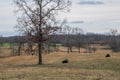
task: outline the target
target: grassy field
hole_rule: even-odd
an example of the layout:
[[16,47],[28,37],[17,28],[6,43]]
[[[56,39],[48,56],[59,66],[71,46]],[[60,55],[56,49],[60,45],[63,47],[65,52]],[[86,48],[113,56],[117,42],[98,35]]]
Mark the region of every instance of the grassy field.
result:
[[[62,52],[54,52],[50,54],[43,55],[43,65],[37,65],[37,56],[18,56],[12,57],[0,58],[0,80],[120,80],[120,53],[114,53],[110,51],[103,50],[98,51],[95,53],[80,53],[75,52],[68,54],[64,51],[65,47]],[[69,63],[67,64],[62,64],[61,61],[65,59],[69,59]],[[110,58],[105,58],[106,52],[109,52],[111,56]]]

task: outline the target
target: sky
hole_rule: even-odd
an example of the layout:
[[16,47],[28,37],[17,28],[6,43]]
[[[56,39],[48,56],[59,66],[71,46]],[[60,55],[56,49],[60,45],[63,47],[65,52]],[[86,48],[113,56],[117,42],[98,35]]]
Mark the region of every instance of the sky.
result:
[[[84,32],[88,32],[101,33],[105,33],[110,31],[110,29],[117,29],[120,34],[120,0],[71,0],[72,2],[72,6],[69,8],[71,9],[70,12],[66,13],[62,13],[58,15],[62,18],[63,18],[67,19],[69,23],[69,26],[75,27],[79,27],[79,28],[83,29]],[[0,3],[0,35],[15,35],[14,31],[15,31],[14,25],[15,26],[17,22],[16,21],[17,17],[14,12],[14,6],[12,5],[13,1],[14,0],[1,0]],[[8,32],[12,32],[10,34],[6,33]]]

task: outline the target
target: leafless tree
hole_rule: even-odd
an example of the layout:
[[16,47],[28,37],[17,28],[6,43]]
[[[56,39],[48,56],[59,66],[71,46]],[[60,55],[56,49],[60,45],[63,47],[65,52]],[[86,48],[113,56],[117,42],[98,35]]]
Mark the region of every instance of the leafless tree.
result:
[[118,32],[117,29],[110,29],[110,35],[115,36],[116,36]]
[[19,12],[20,10],[21,17],[19,17],[17,21],[19,26],[17,26],[17,28],[20,32],[27,33],[29,32],[29,35],[27,36],[31,36],[34,42],[36,42],[38,45],[38,49],[39,57],[38,64],[42,64],[42,47],[43,43],[49,39],[53,32],[57,31],[59,29],[58,27],[62,25],[58,24],[57,16],[59,12],[60,11],[64,11],[69,10],[69,5],[70,7],[71,3],[69,0],[14,0],[15,8],[16,8],[16,12]]
[[25,37],[21,36],[17,36],[19,37],[16,37],[15,42],[17,43],[12,43],[12,47],[10,48],[12,48],[12,52],[13,56],[20,56],[21,54],[22,49],[25,42]]
[[1,47],[3,42],[2,35],[0,35],[0,54],[1,52]]
[[82,44],[82,39],[81,34],[83,33],[82,29],[75,27],[71,27],[67,25],[63,28],[64,38],[65,39],[64,43],[67,48],[68,46],[67,51],[68,53],[72,52],[72,48],[75,47],[77,47],[80,53],[80,49]]
[[112,50],[116,52],[119,52],[120,50],[120,35],[118,35],[118,31],[115,29],[111,29],[110,32],[111,38],[110,39],[110,43],[109,44]]
[[72,31],[71,33],[72,29],[70,26],[66,25],[67,26],[63,27],[63,30],[65,42],[65,46],[67,47],[67,51],[68,53],[72,52],[73,43],[72,45],[73,40]]
[[84,45],[83,40],[82,33],[83,35],[83,30],[79,28],[74,28],[73,31],[74,34],[75,32],[74,44],[78,49],[79,54],[80,52],[80,48]]
[[3,37],[4,36],[0,35],[0,46],[2,46],[3,42]]

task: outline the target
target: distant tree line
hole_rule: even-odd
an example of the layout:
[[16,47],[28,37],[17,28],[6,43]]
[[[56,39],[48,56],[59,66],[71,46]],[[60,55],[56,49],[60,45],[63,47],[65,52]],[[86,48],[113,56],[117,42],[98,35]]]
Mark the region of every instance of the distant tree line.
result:
[[[74,32],[70,32],[70,30],[74,30],[69,28],[71,27],[67,27],[65,32],[65,28],[64,31],[62,34],[55,33],[57,34],[51,35],[52,37],[46,42],[44,46],[46,46],[48,54],[50,52],[50,48],[51,46],[56,47],[55,45],[59,43],[60,44],[63,46],[68,48],[67,51],[68,53],[72,52],[72,48],[75,47],[77,48],[79,53],[81,52],[81,48],[83,48],[87,49],[87,53],[88,52],[96,51],[96,48],[95,47],[91,47],[92,43],[93,44],[108,45],[110,48],[111,49],[115,52],[119,52],[120,50],[120,35],[117,35],[114,30],[110,32],[110,34],[109,35],[101,34],[88,33],[84,34],[82,30],[77,28],[73,29],[75,30]],[[0,40],[0,45],[2,46],[3,43],[9,43],[11,44],[16,43],[18,46],[17,51],[17,55],[20,55],[20,51],[22,46],[27,43],[29,49],[33,47],[32,46],[35,42],[30,39],[26,36],[18,36],[6,37],[2,37],[1,35]],[[12,47],[14,46],[12,45],[11,45]],[[30,50],[29,52],[31,52]],[[78,30],[80,31],[77,31]]]

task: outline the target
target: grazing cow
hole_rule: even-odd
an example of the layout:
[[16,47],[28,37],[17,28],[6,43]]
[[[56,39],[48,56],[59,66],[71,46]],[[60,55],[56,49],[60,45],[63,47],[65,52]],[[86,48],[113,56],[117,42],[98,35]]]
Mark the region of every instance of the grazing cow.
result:
[[106,54],[105,56],[106,58],[111,56],[109,55],[111,54]]
[[66,59],[62,61],[63,64],[68,63],[68,59]]

